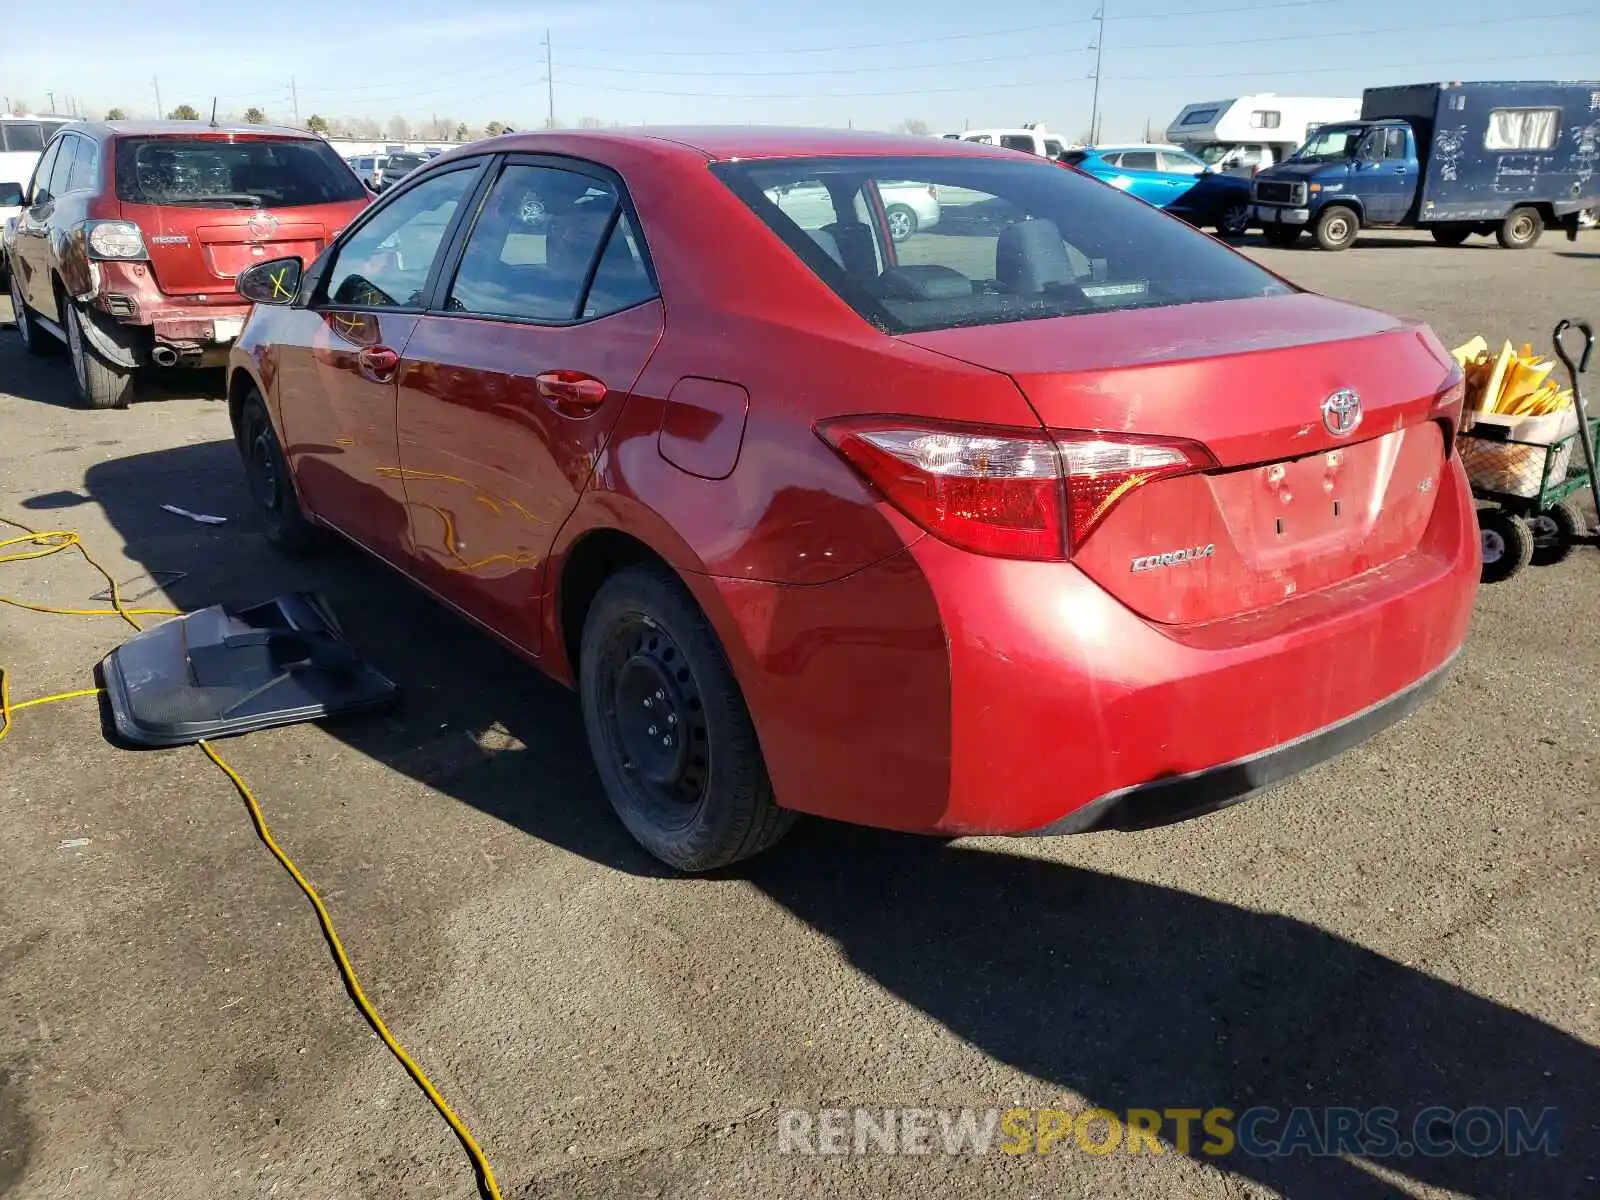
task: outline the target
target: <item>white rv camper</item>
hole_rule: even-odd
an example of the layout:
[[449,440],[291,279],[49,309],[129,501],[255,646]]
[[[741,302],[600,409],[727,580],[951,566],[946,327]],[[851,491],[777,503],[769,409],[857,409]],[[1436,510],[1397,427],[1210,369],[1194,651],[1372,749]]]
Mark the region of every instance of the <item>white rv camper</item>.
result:
[[1187,105],[1167,128],[1167,138],[1199,155],[1217,172],[1248,177],[1285,159],[1303,144],[1310,133],[1323,124],[1355,120],[1361,116],[1360,98],[1300,97],[1263,93]]

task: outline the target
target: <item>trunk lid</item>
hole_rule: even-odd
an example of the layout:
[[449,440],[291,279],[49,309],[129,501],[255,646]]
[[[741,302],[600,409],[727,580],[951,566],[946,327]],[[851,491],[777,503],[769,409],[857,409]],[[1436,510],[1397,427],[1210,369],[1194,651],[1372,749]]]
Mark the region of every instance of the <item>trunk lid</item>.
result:
[[[1226,618],[1329,586],[1394,561],[1417,547],[1429,520],[1447,466],[1436,398],[1454,364],[1426,327],[1322,297],[1302,295],[1157,308],[912,334],[905,341],[1011,375],[1048,428],[1198,441],[1217,459],[1217,470],[1162,480],[1129,490],[1074,554],[1076,564],[1127,605],[1153,621],[1186,623]],[[1332,395],[1357,392],[1362,412],[1357,426],[1341,436],[1324,421],[1323,405]]]
[[253,264],[279,257],[300,256],[308,265],[362,206],[334,205],[276,210],[242,210],[123,204],[124,219],[136,221],[143,232],[152,270],[163,292],[176,297],[203,295],[235,296],[234,277]]

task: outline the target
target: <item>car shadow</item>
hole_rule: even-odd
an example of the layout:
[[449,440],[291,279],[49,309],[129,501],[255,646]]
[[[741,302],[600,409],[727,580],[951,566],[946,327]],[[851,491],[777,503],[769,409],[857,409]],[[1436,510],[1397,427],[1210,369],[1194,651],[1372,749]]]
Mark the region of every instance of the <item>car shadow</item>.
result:
[[1555,252],[1558,257],[1577,259],[1600,259],[1600,252],[1590,251],[1563,251],[1559,250]]
[[[1378,1164],[1408,1182],[1477,1197],[1591,1196],[1600,1166],[1600,1073],[1594,1048],[1555,1027],[1304,921],[1105,873],[1003,851],[807,820],[775,851],[729,871],[831,940],[859,973],[988,1056],[1108,1109],[1275,1109],[1255,1130],[1276,1139],[1294,1106],[1394,1110],[1397,1141],[1412,1145],[1420,1113],[1432,1108],[1559,1112],[1560,1154],[1393,1154]],[[326,732],[361,753],[537,838],[611,869],[649,877],[672,873],[638,849],[609,811],[590,763],[576,699],[374,562],[348,549],[293,563],[274,555],[251,524],[232,444],[216,441],[112,460],[90,468],[84,486],[145,570],[189,573],[171,592],[177,605],[244,604],[303,587],[327,597],[357,652],[405,688],[405,707],[391,713],[326,722]],[[1297,1199],[1393,1196],[1399,1190],[1358,1153],[1208,1156],[1197,1124],[1190,1155]],[[161,503],[170,501],[230,519],[181,539]],[[1420,1129],[1433,1142],[1447,1133],[1433,1116]],[[877,1102],[918,1105],[925,1097],[876,1097]]]
[[[0,324],[0,376],[7,394],[21,399],[61,408],[80,408],[73,380],[71,366],[64,349],[47,356],[32,356],[24,349],[14,324]],[[200,396],[220,400],[225,394],[223,372],[219,369],[165,371],[151,368],[141,372],[136,381],[134,404]],[[9,304],[3,311],[9,321]]]

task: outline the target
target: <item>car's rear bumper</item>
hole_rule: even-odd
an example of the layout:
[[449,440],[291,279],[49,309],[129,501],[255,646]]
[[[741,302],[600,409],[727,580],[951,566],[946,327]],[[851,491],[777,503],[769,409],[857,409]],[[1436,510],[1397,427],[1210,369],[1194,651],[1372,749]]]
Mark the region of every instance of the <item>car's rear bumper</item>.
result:
[[220,366],[226,362],[228,349],[237,338],[252,307],[238,296],[230,284],[219,282],[218,292],[203,297],[176,297],[163,292],[147,263],[96,262],[92,280],[94,287],[87,303],[107,321],[129,334],[125,339],[128,351],[143,364],[160,348],[171,349],[183,365]]
[[1100,797],[1045,827],[1025,832],[1037,836],[1109,830],[1141,830],[1201,816],[1246,799],[1260,791],[1346,751],[1412,714],[1442,686],[1454,661],[1454,657],[1402,691],[1332,725],[1253,756],[1179,776],[1134,786]]
[[820,815],[884,827],[949,834],[1025,834],[1163,823],[1222,806],[1353,745],[1420,704],[1465,639],[1477,586],[1478,544],[1470,494],[1458,463],[1452,463],[1422,542],[1409,556],[1347,581],[1244,616],[1193,626],[1163,626],[1135,615],[1072,565],[974,557],[927,536],[894,557],[833,584],[805,588],[712,580],[727,619],[718,623],[750,705],[780,805]]

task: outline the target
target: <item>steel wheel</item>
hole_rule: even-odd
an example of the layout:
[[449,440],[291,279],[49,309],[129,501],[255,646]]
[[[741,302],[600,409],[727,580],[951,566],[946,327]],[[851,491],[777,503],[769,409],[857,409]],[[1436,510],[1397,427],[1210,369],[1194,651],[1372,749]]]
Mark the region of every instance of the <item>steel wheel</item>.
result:
[[252,500],[268,515],[278,514],[281,501],[281,482],[278,470],[275,442],[268,419],[258,406],[251,405],[243,417],[241,433],[241,446],[244,452],[247,487]]
[[1507,580],[1524,570],[1532,560],[1534,549],[1534,537],[1528,523],[1519,517],[1500,509],[1480,509],[1477,514],[1480,533],[1481,563],[1481,579],[1485,584]]
[[709,736],[699,683],[674,638],[640,614],[611,628],[602,649],[597,672],[607,693],[599,697],[603,737],[621,769],[633,799],[648,812],[653,822],[667,829],[680,829],[691,823],[704,800],[711,770]]
[[1247,232],[1250,220],[1250,205],[1243,203],[1229,205],[1221,215],[1216,226],[1219,235],[1225,237],[1242,237]]

